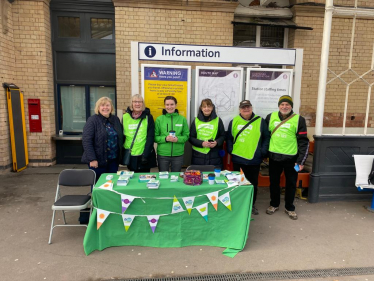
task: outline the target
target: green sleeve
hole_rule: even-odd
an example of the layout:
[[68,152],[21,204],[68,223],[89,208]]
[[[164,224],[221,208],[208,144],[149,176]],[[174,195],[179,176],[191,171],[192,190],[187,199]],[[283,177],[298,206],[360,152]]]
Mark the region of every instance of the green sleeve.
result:
[[183,124],[182,135],[180,136],[178,136],[178,140],[177,143],[185,143],[189,138],[190,131],[188,127],[187,121],[185,117],[181,116],[183,119]]
[[161,118],[159,118],[163,116],[159,116],[156,120],[155,125],[155,142],[158,144],[166,143],[166,139],[165,141],[166,136],[162,136],[161,127]]

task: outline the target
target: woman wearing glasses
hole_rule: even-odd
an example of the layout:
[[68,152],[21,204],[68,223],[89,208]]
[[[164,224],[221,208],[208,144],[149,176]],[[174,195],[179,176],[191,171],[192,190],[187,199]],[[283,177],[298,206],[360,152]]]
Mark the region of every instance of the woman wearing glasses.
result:
[[142,95],[137,94],[131,97],[131,105],[127,108],[126,112],[123,116],[123,122],[124,142],[125,154],[124,159],[129,153],[129,160],[121,163],[126,165],[130,171],[139,172],[150,172],[150,169],[157,166],[156,161],[156,157],[153,144],[154,144],[155,128],[154,121],[149,109],[145,107],[144,101]]

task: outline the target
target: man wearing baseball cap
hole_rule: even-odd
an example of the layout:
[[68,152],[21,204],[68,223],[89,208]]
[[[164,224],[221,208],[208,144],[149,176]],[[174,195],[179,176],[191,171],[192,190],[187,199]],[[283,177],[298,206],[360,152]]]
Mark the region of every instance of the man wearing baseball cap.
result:
[[252,211],[252,215],[258,215],[258,211],[255,205],[257,194],[257,189],[260,166],[264,157],[267,157],[270,138],[270,136],[267,125],[264,119],[254,114],[252,108],[252,103],[248,100],[244,100],[240,103],[239,108],[240,114],[230,121],[227,133],[227,150],[232,156],[232,161],[234,165],[234,170],[239,171],[242,169],[246,178],[250,181],[254,188]]
[[307,129],[305,119],[301,116],[293,112],[293,101],[290,96],[284,95],[279,98],[278,104],[279,110],[268,115],[266,118],[271,136],[269,150],[269,165],[270,187],[270,195],[271,199],[270,204],[266,211],[267,214],[272,215],[279,209],[280,201],[280,185],[279,187],[281,173],[284,171],[286,179],[285,202],[285,212],[291,219],[296,220],[298,217],[295,211],[294,201],[298,176],[298,172],[304,168],[304,164],[308,155],[309,141],[307,135]]

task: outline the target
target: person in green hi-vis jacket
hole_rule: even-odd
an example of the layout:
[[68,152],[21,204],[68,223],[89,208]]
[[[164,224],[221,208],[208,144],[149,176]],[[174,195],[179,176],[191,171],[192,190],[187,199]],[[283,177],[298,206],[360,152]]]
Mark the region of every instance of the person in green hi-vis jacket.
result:
[[222,161],[222,157],[220,153],[222,149],[225,138],[225,129],[222,120],[217,116],[213,102],[209,99],[203,99],[200,105],[198,115],[192,123],[190,130],[190,136],[189,140],[193,147],[191,165],[212,165],[223,168]]
[[292,220],[297,220],[298,217],[295,211],[294,201],[298,176],[298,171],[303,170],[305,162],[308,156],[309,140],[307,136],[307,128],[305,120],[303,117],[293,112],[293,102],[292,97],[285,95],[279,98],[278,104],[279,110],[268,115],[266,118],[271,135],[269,149],[269,167],[270,189],[270,205],[265,212],[270,215],[274,214],[279,209],[280,201],[280,177],[283,170],[286,178],[285,197],[285,212]]
[[159,170],[160,172],[169,171],[171,165],[171,172],[180,172],[183,164],[185,143],[189,137],[189,130],[186,118],[178,113],[178,109],[176,109],[177,103],[177,99],[172,96],[166,96],[164,100],[165,109],[161,110],[163,114],[156,119],[155,126],[155,141],[157,144],[157,158]]

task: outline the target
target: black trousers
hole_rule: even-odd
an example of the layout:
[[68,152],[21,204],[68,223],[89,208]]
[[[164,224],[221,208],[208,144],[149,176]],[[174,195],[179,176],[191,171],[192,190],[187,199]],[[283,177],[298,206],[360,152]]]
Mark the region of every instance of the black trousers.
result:
[[233,163],[234,170],[236,171],[240,171],[240,167],[242,169],[246,178],[250,181],[254,188],[253,203],[253,207],[255,204],[257,196],[258,182],[258,178],[260,169],[260,165],[246,165]]
[[285,196],[285,208],[289,211],[294,211],[295,207],[293,203],[295,197],[296,187],[298,175],[294,168],[296,159],[293,159],[285,161],[275,161],[270,158],[269,161],[270,190],[270,199],[271,197],[270,205],[274,207],[279,207],[280,203],[280,197],[281,193],[280,186],[280,177],[282,172],[284,171],[286,179]]

